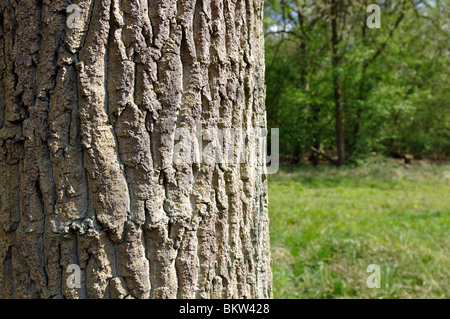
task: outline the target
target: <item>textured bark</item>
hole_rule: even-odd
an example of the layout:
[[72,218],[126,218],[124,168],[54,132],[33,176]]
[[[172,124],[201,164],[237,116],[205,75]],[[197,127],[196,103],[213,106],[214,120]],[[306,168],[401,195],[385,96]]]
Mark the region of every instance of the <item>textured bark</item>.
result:
[[[81,28],[70,28],[66,24],[66,9],[72,2],[64,0],[1,0],[0,8],[0,298],[268,298],[272,296],[268,229],[266,176],[257,164],[173,163],[172,154],[175,128],[191,129],[198,121],[205,128],[265,127],[264,52],[262,30],[263,0],[74,0],[81,8]],[[69,288],[67,267],[73,263],[81,267],[81,288]],[[256,146],[248,142],[245,147],[250,150]]]

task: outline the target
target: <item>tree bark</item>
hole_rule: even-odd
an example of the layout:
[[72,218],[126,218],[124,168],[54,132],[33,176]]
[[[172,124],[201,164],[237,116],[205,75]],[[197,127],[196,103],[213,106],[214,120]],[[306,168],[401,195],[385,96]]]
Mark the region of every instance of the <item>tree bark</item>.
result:
[[[0,10],[0,298],[268,298],[272,297],[267,206],[267,179],[260,167],[252,162],[225,166],[215,163],[186,164],[173,162],[174,132],[176,128],[192,129],[199,121],[204,128],[265,128],[264,50],[262,28],[263,0],[205,0],[73,0],[81,8],[80,27],[68,28],[66,9],[72,2],[64,0],[1,0]],[[67,284],[70,274],[67,269],[72,263],[81,267],[81,288],[72,288]],[[250,143],[245,145],[246,152],[255,147]]]

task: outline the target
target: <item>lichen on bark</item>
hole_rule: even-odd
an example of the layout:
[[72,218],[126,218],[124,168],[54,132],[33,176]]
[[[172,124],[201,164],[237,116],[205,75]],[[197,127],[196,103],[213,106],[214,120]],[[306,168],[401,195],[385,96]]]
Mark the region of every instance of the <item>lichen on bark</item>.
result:
[[[263,0],[3,0],[0,7],[0,298],[271,298],[272,292],[267,205],[267,180],[262,167],[256,163],[228,163],[225,167],[217,163],[179,163],[173,160],[174,131],[180,127],[192,131],[199,122],[204,129],[265,128],[264,43],[262,28]],[[67,266],[79,265],[81,272],[81,288],[72,288],[67,285]],[[68,28],[66,8],[74,3],[81,8],[78,28]],[[253,143],[239,145],[249,151],[257,146]],[[239,139],[226,142],[240,144]]]

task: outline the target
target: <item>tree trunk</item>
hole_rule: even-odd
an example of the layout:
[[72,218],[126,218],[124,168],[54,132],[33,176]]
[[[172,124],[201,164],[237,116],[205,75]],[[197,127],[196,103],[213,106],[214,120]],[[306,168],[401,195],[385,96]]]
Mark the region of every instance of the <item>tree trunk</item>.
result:
[[331,0],[331,8],[332,48],[332,58],[333,76],[334,98],[335,110],[336,132],[336,143],[338,158],[337,162],[339,166],[345,163],[345,142],[343,118],[342,100],[341,91],[341,86],[339,76],[339,66],[341,58],[338,53],[338,46],[340,42],[338,34],[338,17],[339,11],[341,4],[340,0]]
[[[179,0],[150,1],[138,0],[74,0],[81,9],[75,28],[67,23],[69,0],[1,0],[0,10],[0,298],[270,298],[272,294],[267,209],[267,179],[261,167],[252,162],[223,165],[216,163],[178,163],[173,161],[176,128],[192,129],[198,122],[205,128],[265,127],[264,51],[262,30],[263,0]],[[81,288],[71,286],[69,265],[78,265],[81,270]],[[247,142],[245,151],[251,151],[254,145]],[[211,142],[202,140],[204,146]]]
[[[298,108],[297,121],[298,130],[300,136],[305,134],[301,127],[307,127],[307,115],[309,106],[307,101],[302,101]],[[299,83],[301,91],[307,96],[309,89],[309,73],[308,63],[304,63],[301,69]],[[303,161],[304,153],[304,148],[302,144],[296,142],[294,149],[294,164],[298,164]],[[308,61],[308,45],[305,41],[307,40],[302,40],[299,50],[300,50],[300,56],[303,61]]]

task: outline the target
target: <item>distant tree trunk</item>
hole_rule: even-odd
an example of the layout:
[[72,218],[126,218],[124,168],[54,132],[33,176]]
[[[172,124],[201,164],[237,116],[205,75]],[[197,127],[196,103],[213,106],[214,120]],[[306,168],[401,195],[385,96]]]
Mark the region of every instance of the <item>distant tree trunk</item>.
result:
[[[308,107],[309,107],[307,101],[303,101],[299,106],[297,118],[297,124],[301,135],[303,133],[301,128],[307,126],[306,115]],[[302,68],[300,72],[300,76],[299,83],[301,91],[306,95],[309,90],[309,78],[308,73],[309,69],[307,63],[305,63]],[[301,163],[303,161],[304,153],[304,147],[301,143],[296,143],[294,150],[294,163],[297,164]],[[308,51],[309,49],[307,44],[303,39],[301,43],[299,48],[301,59],[304,61],[308,61]]]
[[338,53],[338,47],[340,40],[338,34],[338,17],[340,5],[341,5],[340,0],[332,0],[331,11],[332,45],[332,58],[333,76],[334,98],[335,110],[336,132],[336,144],[338,156],[338,160],[337,161],[338,165],[342,165],[345,161],[345,139],[344,132],[343,115],[341,91],[341,87],[338,70],[340,61],[340,57]]
[[[67,24],[66,8],[71,1],[1,0],[0,12],[0,298],[268,298],[272,296],[267,207],[267,180],[260,167],[253,163],[223,165],[173,163],[174,128],[192,129],[198,121],[206,128],[265,127],[264,51],[262,29],[263,1],[197,0],[171,0],[157,1],[135,0],[74,0],[80,8],[80,25],[71,28]],[[67,269],[72,263],[81,267],[81,288],[71,288],[67,280],[71,274]],[[246,144],[247,151],[254,145]]]
[[[310,108],[311,115],[310,116],[310,120],[308,120],[312,123],[316,123],[317,126],[312,133],[311,138],[311,145],[313,148],[317,150],[321,150],[321,129],[317,123],[320,123],[320,113],[321,105],[320,105],[316,103],[311,103]],[[313,166],[317,166],[318,165],[320,161],[319,157],[320,155],[321,154],[315,151],[312,151],[309,157],[310,162]]]

